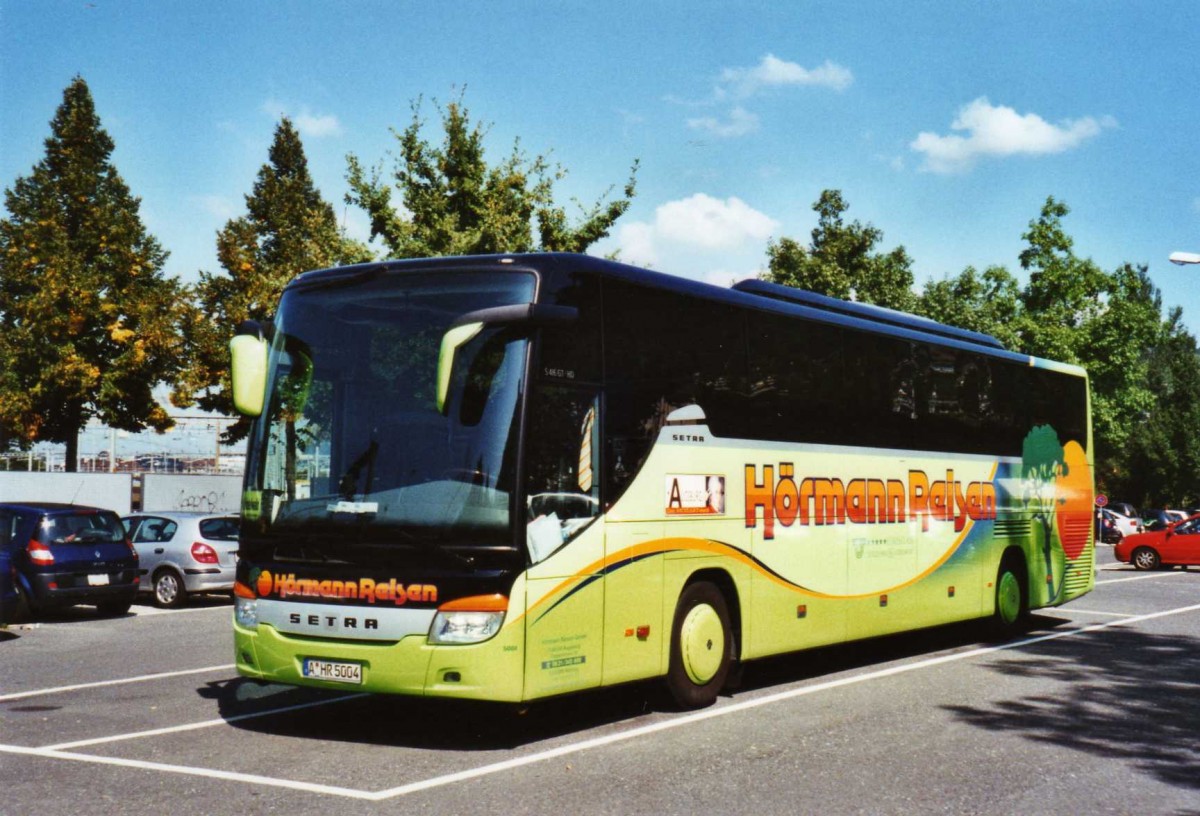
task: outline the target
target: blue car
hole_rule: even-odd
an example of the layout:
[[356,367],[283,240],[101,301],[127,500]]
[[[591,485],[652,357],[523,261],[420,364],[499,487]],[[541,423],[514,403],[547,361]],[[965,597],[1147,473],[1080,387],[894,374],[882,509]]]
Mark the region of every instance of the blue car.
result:
[[139,589],[138,555],[128,540],[118,516],[112,511],[78,505],[29,502],[25,503],[0,503],[0,546],[8,563],[5,570],[13,585],[10,589],[0,580],[0,611],[6,622],[28,618],[45,611],[81,604],[94,605],[104,615],[120,615],[128,611]]
[[15,622],[17,598],[15,587],[15,571],[12,565],[11,553],[7,547],[0,546],[0,625]]

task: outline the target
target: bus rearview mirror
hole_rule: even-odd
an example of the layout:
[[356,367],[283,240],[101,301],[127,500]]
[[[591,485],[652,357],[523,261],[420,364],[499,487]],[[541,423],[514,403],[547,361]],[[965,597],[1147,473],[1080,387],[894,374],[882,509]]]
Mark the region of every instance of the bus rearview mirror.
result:
[[265,401],[268,361],[268,345],[257,323],[247,321],[238,327],[238,333],[230,340],[232,399],[235,409],[241,414],[248,417],[261,416]]
[[522,327],[535,328],[540,326],[569,323],[578,319],[578,310],[571,307],[541,304],[517,304],[479,310],[461,315],[443,335],[438,358],[436,403],[438,411],[444,415],[448,412],[449,388],[459,351],[486,327]]
[[456,357],[460,349],[469,342],[483,329],[485,324],[480,322],[472,322],[449,329],[443,336],[439,353],[437,372],[437,408],[440,414],[446,415],[450,382]]

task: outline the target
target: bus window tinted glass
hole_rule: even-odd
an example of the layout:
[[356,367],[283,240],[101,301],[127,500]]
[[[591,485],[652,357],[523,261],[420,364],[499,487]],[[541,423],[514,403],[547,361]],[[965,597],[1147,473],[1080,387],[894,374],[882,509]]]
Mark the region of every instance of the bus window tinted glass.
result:
[[605,284],[605,372],[607,387],[609,471],[615,498],[643,460],[667,415],[674,409],[695,403],[704,410],[710,430],[717,436],[746,437],[746,424],[753,419],[746,409],[747,365],[744,311],[726,304],[683,298],[675,293],[608,280]]

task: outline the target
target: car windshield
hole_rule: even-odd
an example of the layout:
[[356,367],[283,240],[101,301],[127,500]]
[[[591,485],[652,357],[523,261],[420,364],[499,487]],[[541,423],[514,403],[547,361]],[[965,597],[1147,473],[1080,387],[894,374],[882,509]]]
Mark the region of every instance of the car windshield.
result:
[[288,290],[274,323],[268,403],[250,439],[242,540],[251,548],[267,542],[298,557],[345,560],[357,546],[427,549],[440,542],[511,545],[510,500],[515,480],[516,417],[527,342],[516,330],[486,327],[458,351],[446,414],[437,405],[438,359],[443,337],[457,317],[481,309],[532,301],[536,279],[526,272],[393,273]]
[[66,515],[54,515],[43,520],[39,534],[39,540],[47,544],[88,543],[115,543],[123,541],[125,537],[125,531],[116,516],[108,513],[79,513]]

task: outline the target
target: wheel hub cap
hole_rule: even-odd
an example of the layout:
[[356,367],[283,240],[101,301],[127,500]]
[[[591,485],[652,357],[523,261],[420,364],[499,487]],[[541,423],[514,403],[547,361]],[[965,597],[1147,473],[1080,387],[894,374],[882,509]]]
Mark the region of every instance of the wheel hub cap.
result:
[[1006,572],[1001,576],[998,592],[998,601],[1000,616],[1004,623],[1009,624],[1015,623],[1020,614],[1020,587],[1016,576],[1010,572]]
[[689,611],[683,623],[680,636],[682,657],[685,670],[692,681],[698,685],[702,685],[710,681],[717,673],[723,660],[725,649],[724,633],[720,618],[715,609],[706,604],[701,604]]

